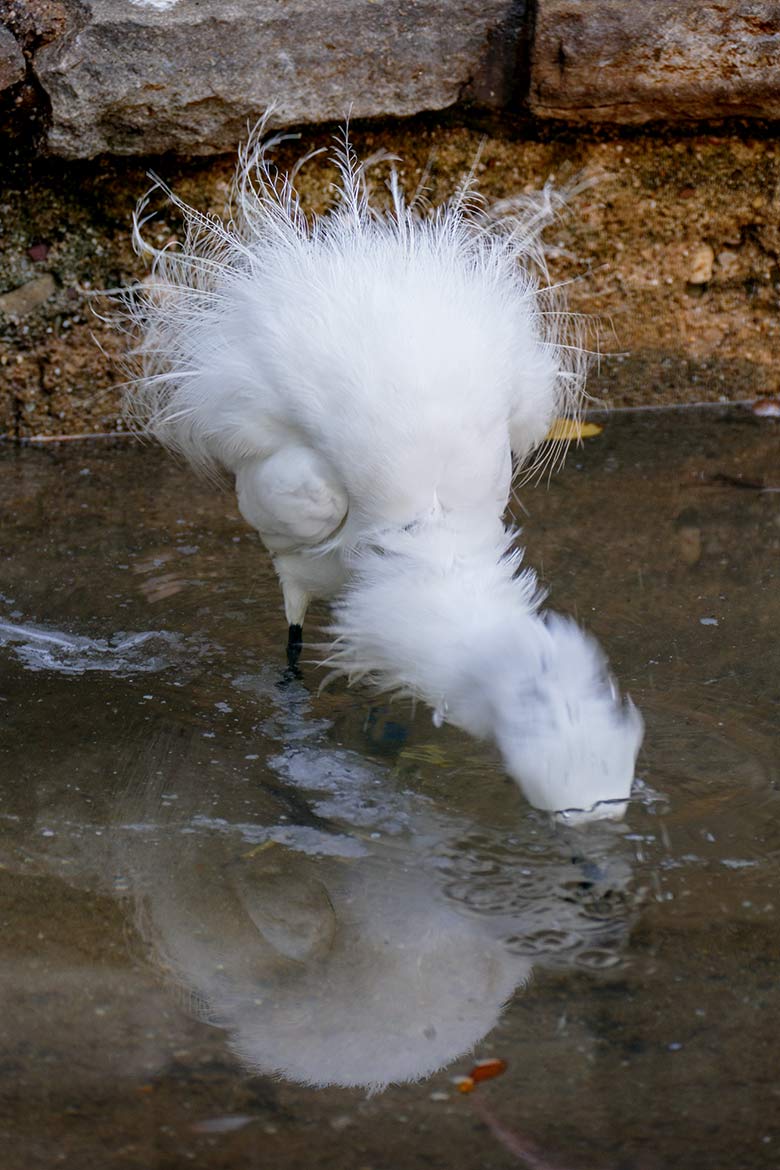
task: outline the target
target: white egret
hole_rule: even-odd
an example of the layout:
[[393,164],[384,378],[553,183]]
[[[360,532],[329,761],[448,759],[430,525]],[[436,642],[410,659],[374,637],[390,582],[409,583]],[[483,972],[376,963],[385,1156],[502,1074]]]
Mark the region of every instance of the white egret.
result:
[[622,816],[631,788],[643,724],[632,703],[620,700],[598,645],[571,620],[544,613],[535,574],[520,564],[515,531],[503,521],[514,476],[557,455],[543,444],[553,419],[576,414],[582,399],[586,361],[546,280],[540,231],[555,214],[556,196],[548,190],[499,217],[483,207],[465,186],[445,205],[424,214],[406,202],[396,175],[391,176],[389,211],[373,206],[364,172],[346,139],[334,152],[340,176],[334,207],[324,216],[306,217],[290,176],[279,176],[272,167],[262,125],[239,156],[230,222],[202,214],[167,192],[185,220],[186,236],[180,247],[157,250],[143,238],[144,200],[135,221],[136,246],[154,259],[152,277],[125,298],[138,332],[139,375],[131,393],[131,412],[145,429],[200,470],[234,477],[240,511],[270,550],[281,584],[293,659],[310,599],[331,600],[333,617],[323,661],[330,669],[430,703],[436,724],[446,721],[497,744],[507,770],[533,805],[578,820]]

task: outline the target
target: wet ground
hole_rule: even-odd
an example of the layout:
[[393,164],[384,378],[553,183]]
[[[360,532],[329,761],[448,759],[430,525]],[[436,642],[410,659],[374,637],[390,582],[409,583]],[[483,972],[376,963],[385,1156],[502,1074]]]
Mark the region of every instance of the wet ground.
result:
[[[6,1170],[167,1170],[174,1167],[393,1170],[529,1167],[533,1170],[752,1170],[780,1166],[780,923],[780,426],[734,411],[614,417],[550,485],[523,491],[528,557],[551,587],[551,606],[575,614],[603,640],[617,675],[643,711],[647,727],[636,793],[624,825],[561,830],[527,807],[488,750],[403,704],[390,705],[338,684],[318,694],[318,669],[305,665],[301,681],[284,676],[284,624],[271,567],[231,501],[148,448],[81,444],[1,452],[0,691],[2,718],[0,1165]],[[506,1060],[505,1073],[462,1094],[452,1078],[470,1073],[476,1057]]]

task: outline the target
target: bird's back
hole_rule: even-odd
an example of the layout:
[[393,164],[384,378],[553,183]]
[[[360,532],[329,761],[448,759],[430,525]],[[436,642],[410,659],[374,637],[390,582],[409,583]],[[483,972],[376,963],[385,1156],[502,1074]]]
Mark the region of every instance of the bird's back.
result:
[[441,259],[430,253],[405,255],[396,239],[379,239],[372,250],[352,248],[339,255],[314,250],[293,285],[284,272],[266,271],[264,280],[245,285],[233,324],[235,348],[244,347],[246,368],[253,372],[241,398],[247,432],[255,429],[260,416],[269,431],[287,442],[289,432],[323,456],[331,465],[354,507],[373,523],[408,522],[436,496],[446,508],[478,505],[489,500],[502,511],[509,483],[509,422],[518,321],[502,307],[495,291],[473,273],[448,271]]
[[[333,490],[345,492],[351,516],[367,526],[409,522],[435,500],[446,510],[489,508],[495,515],[503,511],[511,480],[510,449],[521,458],[540,441],[569,391],[562,368],[568,363],[539,310],[537,286],[521,263],[522,233],[497,228],[487,217],[457,201],[426,217],[409,210],[395,187],[391,212],[379,213],[370,207],[364,178],[347,153],[343,156],[341,201],[330,214],[311,223],[303,217],[291,188],[274,186],[261,147],[240,172],[237,198],[241,214],[227,226],[205,219],[179,202],[188,224],[187,239],[180,251],[157,253],[153,281],[134,308],[143,325],[144,375],[136,391],[137,411],[157,436],[197,465],[236,471],[249,460],[264,460],[289,447],[310,451],[331,470]],[[258,168],[259,184],[248,179],[250,162]]]
[[540,399],[534,425],[543,434],[552,411],[554,374],[548,350],[535,333],[532,292],[507,289],[496,272],[479,268],[470,257],[439,249],[421,232],[415,248],[386,229],[369,223],[360,239],[315,241],[303,254],[275,251],[227,277],[216,311],[191,340],[197,373],[181,394],[200,447],[233,472],[245,459],[264,459],[286,446],[309,447],[329,464],[351,507],[367,524],[408,523],[437,500],[446,510],[489,508],[496,515],[504,511],[511,477],[510,426],[515,403]]

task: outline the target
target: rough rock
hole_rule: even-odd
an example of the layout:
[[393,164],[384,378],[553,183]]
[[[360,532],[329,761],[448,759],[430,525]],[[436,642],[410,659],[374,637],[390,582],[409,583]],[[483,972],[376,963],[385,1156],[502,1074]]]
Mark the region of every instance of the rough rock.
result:
[[21,49],[12,33],[0,24],[0,92],[16,84],[24,78],[26,71],[26,63]]
[[0,313],[10,317],[19,317],[27,315],[50,298],[56,292],[56,284],[51,274],[46,273],[10,291],[0,295]]
[[92,0],[88,10],[74,9],[74,27],[35,55],[34,71],[52,103],[49,149],[65,157],[91,157],[102,152],[125,154],[176,151],[192,155],[232,150],[245,133],[247,124],[276,102],[276,124],[315,123],[343,118],[351,110],[353,117],[400,116],[452,106],[480,72],[481,64],[496,53],[488,38],[495,28],[514,29],[515,0],[397,0],[379,3],[372,0],[251,0]]
[[774,118],[780,117],[780,5],[773,0],[725,0],[707,5],[698,0],[652,0],[643,4],[614,0],[538,0],[531,68],[530,108],[536,116],[579,122],[642,123],[657,119],[676,121],[731,116]]
[[712,279],[715,256],[712,248],[707,244],[702,244],[693,251],[688,276],[688,283],[696,285],[706,284]]
[[87,19],[80,0],[0,0],[0,23],[13,33],[14,37],[27,53],[31,53],[75,25],[76,21]]

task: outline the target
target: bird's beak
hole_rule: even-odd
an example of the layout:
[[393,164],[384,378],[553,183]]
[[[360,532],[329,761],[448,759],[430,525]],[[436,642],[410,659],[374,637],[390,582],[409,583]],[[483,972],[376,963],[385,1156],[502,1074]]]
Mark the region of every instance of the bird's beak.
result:
[[628,801],[615,799],[597,802],[589,810],[573,808],[555,811],[553,816],[556,823],[568,826],[579,827],[598,821],[620,821],[624,818],[628,805]]

